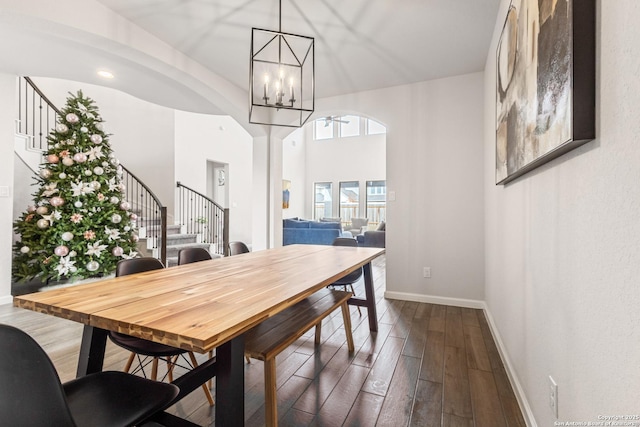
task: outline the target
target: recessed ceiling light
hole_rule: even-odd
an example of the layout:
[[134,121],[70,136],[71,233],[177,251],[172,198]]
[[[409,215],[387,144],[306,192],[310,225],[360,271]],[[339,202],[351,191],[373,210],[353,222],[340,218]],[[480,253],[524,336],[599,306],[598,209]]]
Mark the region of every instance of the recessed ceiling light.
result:
[[114,77],[114,76],[111,72],[104,70],[99,70],[97,73],[99,76],[108,79],[113,79]]

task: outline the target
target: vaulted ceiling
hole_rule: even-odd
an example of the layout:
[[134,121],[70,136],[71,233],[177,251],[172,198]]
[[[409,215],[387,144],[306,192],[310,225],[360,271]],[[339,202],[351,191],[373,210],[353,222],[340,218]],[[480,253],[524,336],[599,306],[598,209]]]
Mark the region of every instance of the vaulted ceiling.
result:
[[[156,74],[152,62],[139,67],[134,55],[118,55],[119,45],[110,48],[69,36],[56,37],[34,28],[21,32],[20,18],[39,4],[63,8],[75,0],[56,2],[25,0],[17,14],[4,17],[4,30],[0,29],[0,53],[4,58],[0,71],[43,75],[96,83],[95,68],[107,63],[118,79],[108,84],[147,99],[179,108],[205,112],[216,112],[206,106],[205,95],[197,90],[183,90],[184,82],[179,80],[197,64],[239,92],[246,93],[249,79],[249,48],[252,27],[277,30],[279,23],[279,0],[101,0],[86,2],[81,5],[93,4],[117,16],[181,56],[174,62],[189,63],[174,78],[170,72]],[[320,98],[475,72],[483,70],[500,0],[282,0],[282,31],[314,37],[316,48],[316,97]],[[122,24],[113,22],[112,28],[104,31],[114,33],[121,45],[128,35]],[[92,11],[79,9],[66,12],[79,17]],[[140,58],[154,54],[138,48]],[[0,0],[0,4],[13,4],[13,0]],[[32,48],[42,56],[26,53]],[[225,107],[218,105],[220,113]]]

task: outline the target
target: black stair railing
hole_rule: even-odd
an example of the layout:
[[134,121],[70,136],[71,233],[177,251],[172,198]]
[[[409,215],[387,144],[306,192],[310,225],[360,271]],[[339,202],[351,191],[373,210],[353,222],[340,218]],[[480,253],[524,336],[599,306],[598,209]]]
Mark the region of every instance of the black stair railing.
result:
[[120,163],[123,171],[122,178],[122,182],[125,186],[125,198],[132,204],[132,211],[137,215],[137,219],[136,223],[140,237],[146,239],[147,249],[152,251],[154,257],[158,258],[166,267],[167,263],[167,209],[160,201],[147,185],[146,185],[125,167]]
[[[163,205],[155,194],[139,179],[121,164],[123,172],[122,181],[126,188],[125,193],[126,200],[132,204],[132,209],[137,215],[137,226],[142,238],[146,238],[147,249],[153,251],[153,256],[159,259],[166,265],[167,208]],[[48,150],[48,143],[47,136],[55,126],[61,113],[40,90],[29,77],[23,77],[19,83],[18,112],[19,121],[17,132],[28,135],[31,142],[29,148],[33,150],[44,151]]]
[[47,137],[50,131],[55,125],[61,113],[37,87],[29,77],[25,77],[19,82],[18,117],[18,132],[28,136],[30,141],[28,148],[32,150],[45,151],[48,147]]
[[215,253],[227,256],[228,252],[229,237],[228,233],[229,227],[229,209],[222,207],[206,196],[178,182],[177,182],[180,223],[186,233],[200,235],[203,243],[209,243],[212,247]]

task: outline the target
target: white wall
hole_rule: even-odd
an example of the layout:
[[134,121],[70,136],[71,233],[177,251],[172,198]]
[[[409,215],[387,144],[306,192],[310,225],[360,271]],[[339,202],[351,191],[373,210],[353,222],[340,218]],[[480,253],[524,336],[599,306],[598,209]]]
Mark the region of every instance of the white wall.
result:
[[[551,426],[555,420],[548,405],[549,391],[546,377],[553,376],[559,387],[559,421],[598,421],[598,415],[639,414],[640,390],[640,291],[638,285],[640,274],[640,123],[640,84],[637,76],[640,65],[640,4],[635,0],[599,1],[597,5],[597,139],[541,167],[506,186],[494,186],[495,106],[495,45],[504,19],[497,19],[493,45],[487,59],[485,82],[485,159],[484,188],[486,204],[486,302],[519,382],[539,426]],[[502,17],[510,1],[502,0]]]
[[[386,251],[387,269],[387,296],[423,301],[432,300],[466,303],[477,306],[484,297],[484,264],[483,155],[483,72],[321,100],[317,102],[317,113],[343,111],[371,117],[387,126],[386,153],[387,192],[395,191],[397,200],[388,202]],[[432,279],[421,277],[424,266],[432,267]]]
[[290,208],[282,210],[282,218],[288,218],[296,217],[305,218],[309,218],[311,192],[308,188],[307,180],[305,171],[309,166],[306,162],[306,151],[307,143],[305,135],[307,126],[297,129],[283,140],[283,148],[282,173],[283,179],[291,181],[290,200]]
[[0,304],[11,303],[11,270],[13,234],[12,230],[13,212],[14,175],[14,138],[16,113],[15,109],[16,101],[16,77],[12,75],[0,74],[0,99],[4,101],[0,103],[0,149],[0,186],[8,187],[10,197],[0,197]]
[[173,219],[175,179],[174,166],[174,110],[147,102],[111,88],[79,82],[48,78],[33,78],[35,83],[58,108],[63,108],[70,91],[74,94],[81,89],[84,95],[94,100],[105,123],[105,132],[111,134],[109,141],[116,156],[122,164],[147,185],[167,208],[170,224]]
[[229,187],[228,207],[230,211],[230,240],[240,240],[250,244],[252,240],[252,197],[253,173],[252,169],[253,145],[252,137],[230,116],[215,116],[176,111],[175,118],[175,160],[176,180],[189,187],[204,194],[207,192],[207,161],[229,164],[225,182]]

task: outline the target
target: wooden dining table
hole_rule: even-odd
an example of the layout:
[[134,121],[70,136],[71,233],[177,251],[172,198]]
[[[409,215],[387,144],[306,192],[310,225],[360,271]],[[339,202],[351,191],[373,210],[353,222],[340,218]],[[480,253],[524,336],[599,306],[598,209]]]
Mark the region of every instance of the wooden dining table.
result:
[[[377,331],[377,319],[371,261],[384,253],[384,249],[375,248],[310,245],[291,245],[271,249],[103,280],[97,282],[14,297],[15,306],[83,323],[84,327],[77,371],[77,377],[102,370],[108,331],[114,331],[199,353],[206,353],[215,348],[217,356],[174,380],[180,389],[176,402],[215,376],[216,384],[215,426],[244,426],[244,332],[360,267],[364,270],[365,298],[352,297],[348,304],[366,307],[370,331]],[[159,423],[179,425],[178,418],[165,412],[154,418]]]

